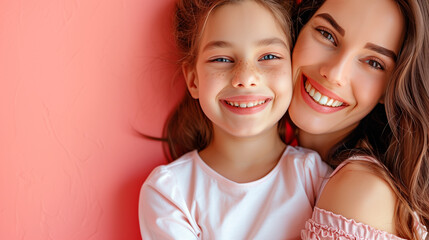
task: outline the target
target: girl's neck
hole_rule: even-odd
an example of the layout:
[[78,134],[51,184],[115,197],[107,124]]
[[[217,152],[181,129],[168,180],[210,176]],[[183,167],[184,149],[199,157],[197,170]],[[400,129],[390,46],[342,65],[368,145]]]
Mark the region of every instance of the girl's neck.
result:
[[229,179],[236,182],[248,182],[256,180],[268,174],[276,165],[282,155],[286,145],[283,143],[278,135],[277,126],[256,136],[246,137],[236,137],[218,129],[214,129],[214,138],[210,145],[199,153],[204,162],[220,174]]

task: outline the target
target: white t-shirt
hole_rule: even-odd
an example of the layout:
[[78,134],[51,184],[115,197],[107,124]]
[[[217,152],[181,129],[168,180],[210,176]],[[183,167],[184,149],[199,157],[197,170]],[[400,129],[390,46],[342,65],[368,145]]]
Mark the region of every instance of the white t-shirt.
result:
[[275,168],[262,178],[248,183],[236,183],[222,176],[205,164],[196,151],[189,152],[168,165],[156,167],[143,184],[140,194],[139,207],[139,216],[141,233],[144,240],[155,239],[231,239],[235,240],[244,239],[261,239],[265,240],[286,239],[300,239],[300,233],[304,226],[307,219],[311,218],[314,205],[322,185],[328,178],[332,170],[328,165],[324,163],[316,152],[304,148],[288,146]]

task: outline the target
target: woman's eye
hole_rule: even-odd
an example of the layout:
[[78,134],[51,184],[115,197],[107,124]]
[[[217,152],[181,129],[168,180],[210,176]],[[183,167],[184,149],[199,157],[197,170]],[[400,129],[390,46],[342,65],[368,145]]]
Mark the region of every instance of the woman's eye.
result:
[[333,43],[334,43],[335,47],[336,46],[335,39],[332,34],[327,31],[322,29],[318,29],[318,30],[322,36],[328,40],[329,41]]
[[218,58],[210,60],[210,62],[218,62],[227,63],[231,63],[233,62],[229,59],[225,58]]
[[264,55],[261,59],[260,57],[260,61],[263,60],[269,60],[276,59],[280,58],[272,54],[266,54],[268,55]]
[[370,67],[377,69],[384,70],[384,69],[383,65],[379,63],[379,62],[375,60],[369,59],[370,60],[365,60],[365,64],[366,62],[369,66],[370,64]]

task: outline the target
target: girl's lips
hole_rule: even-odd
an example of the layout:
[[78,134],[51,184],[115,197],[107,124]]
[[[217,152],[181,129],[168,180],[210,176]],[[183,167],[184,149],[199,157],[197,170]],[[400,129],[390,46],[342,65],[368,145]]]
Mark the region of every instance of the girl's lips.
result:
[[230,111],[237,114],[253,114],[263,110],[268,104],[272,99],[268,97],[260,96],[234,96],[236,97],[231,97],[223,99],[220,100],[223,106],[224,106]]
[[302,73],[301,82],[301,93],[302,97],[307,104],[313,109],[318,112],[323,113],[331,113],[336,112],[343,109],[349,105],[342,99],[332,92],[325,88],[321,85],[310,78],[303,74]]

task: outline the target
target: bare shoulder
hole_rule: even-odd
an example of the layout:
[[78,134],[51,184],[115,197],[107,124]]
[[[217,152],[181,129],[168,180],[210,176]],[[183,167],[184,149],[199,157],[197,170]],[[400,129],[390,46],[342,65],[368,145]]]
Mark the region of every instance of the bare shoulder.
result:
[[394,192],[386,181],[382,177],[378,175],[368,166],[356,163],[349,163],[337,172],[328,182],[323,191],[317,204],[317,207],[339,214],[349,219],[354,219],[355,221],[364,223],[380,230],[395,234],[393,218],[397,199]]

